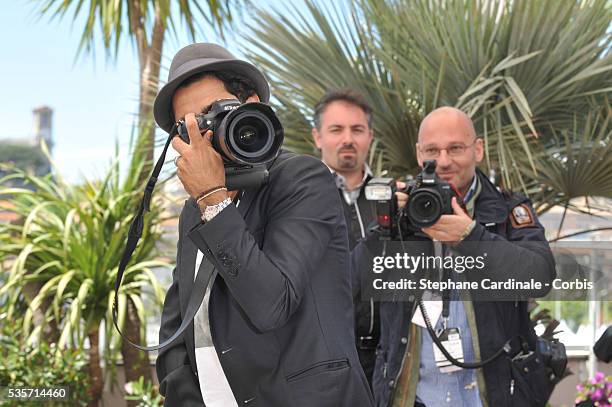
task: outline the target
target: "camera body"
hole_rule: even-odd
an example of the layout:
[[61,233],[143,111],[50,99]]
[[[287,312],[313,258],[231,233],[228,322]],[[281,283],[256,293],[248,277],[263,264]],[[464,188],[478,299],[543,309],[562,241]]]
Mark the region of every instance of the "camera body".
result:
[[[366,199],[375,201],[377,224],[381,238],[393,240],[414,234],[423,228],[431,226],[437,222],[442,215],[454,213],[451,202],[452,197],[457,197],[458,203],[462,206],[462,201],[460,195],[453,185],[439,178],[435,173],[436,160],[428,160],[424,162],[422,171],[413,181],[408,181],[405,189],[399,190],[393,178],[372,178],[365,187]],[[408,194],[408,200],[404,208],[399,209],[395,192],[403,192]]]
[[[255,102],[242,104],[239,100],[227,99],[214,102],[207,113],[197,115],[196,118],[201,135],[211,129],[213,133],[211,143],[214,149],[220,154],[223,159],[226,175],[226,185],[229,190],[260,186],[267,182],[268,173],[266,165],[277,157],[284,139],[284,132],[281,124],[271,107],[266,104]],[[177,123],[177,135],[184,141],[189,144],[189,138],[186,123],[182,120]]]
[[415,228],[419,229],[431,226],[437,222],[442,215],[447,214],[453,214],[452,202],[452,198],[456,197],[461,206],[462,203],[461,196],[453,185],[439,178],[435,173],[436,165],[436,160],[428,160],[423,163],[423,171],[418,175],[414,184],[409,185],[407,192],[409,196],[404,210],[409,221]]

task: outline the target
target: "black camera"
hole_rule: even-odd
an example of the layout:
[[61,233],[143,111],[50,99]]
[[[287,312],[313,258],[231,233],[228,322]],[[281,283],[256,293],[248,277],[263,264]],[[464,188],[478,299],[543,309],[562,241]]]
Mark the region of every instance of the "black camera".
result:
[[[441,179],[435,174],[436,160],[428,160],[424,162],[422,171],[413,181],[408,181],[405,189],[398,191],[395,180],[391,178],[372,178],[365,187],[366,199],[376,202],[376,218],[381,238],[394,239],[413,234],[423,228],[431,226],[437,222],[442,215],[453,213],[451,201],[453,197],[457,197],[458,203],[462,205],[460,195],[453,185]],[[399,191],[409,194],[405,208],[398,209],[397,198],[394,193]]]
[[[211,143],[213,147],[223,158],[226,175],[226,185],[229,190],[260,186],[266,182],[268,175],[266,164],[275,159],[279,153],[284,137],[284,132],[281,124],[271,107],[265,104],[256,102],[242,104],[239,100],[227,100],[216,101],[207,113],[195,116],[202,135],[208,130],[214,131]],[[185,124],[182,119],[177,126],[177,134],[184,142],[189,143],[189,135]]]

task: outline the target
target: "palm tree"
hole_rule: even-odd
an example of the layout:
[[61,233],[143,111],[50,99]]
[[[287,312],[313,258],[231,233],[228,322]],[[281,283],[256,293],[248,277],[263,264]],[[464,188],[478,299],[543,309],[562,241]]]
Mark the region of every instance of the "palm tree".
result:
[[[7,296],[7,319],[12,321],[12,314],[26,307],[21,335],[30,343],[39,343],[46,324],[53,323],[59,329],[58,350],[77,346],[82,348],[86,337],[89,344],[89,370],[92,405],[96,405],[101,396],[104,382],[100,361],[99,328],[104,323],[105,345],[103,354],[109,372],[112,368],[121,348],[121,339],[113,326],[111,312],[114,295],[114,282],[132,217],[131,212],[134,197],[142,193],[136,171],[121,183],[118,161],[111,168],[103,180],[76,186],[67,185],[58,174],[42,178],[16,171],[0,180],[0,196],[11,196],[11,206],[4,209],[16,214],[23,220],[18,224],[0,224],[0,265],[8,258],[13,259],[9,270],[2,270],[7,282],[0,288],[0,297]],[[135,307],[137,317],[143,327],[146,315],[140,292],[149,292],[155,305],[161,307],[164,294],[151,270],[155,267],[169,267],[167,263],[153,259],[158,249],[154,246],[162,234],[161,200],[157,198],[153,204],[143,237],[124,276],[124,281],[118,297],[120,326],[126,326],[126,310],[129,299]],[[16,178],[32,188],[16,187],[3,187],[9,180]],[[40,288],[34,297],[25,301],[27,288],[33,283]],[[41,323],[33,321],[36,312],[43,316]],[[145,336],[139,331],[138,339]]]
[[146,164],[143,168],[143,173],[148,174],[153,155],[155,125],[152,116],[152,106],[160,80],[161,61],[164,42],[168,29],[176,33],[177,20],[182,20],[191,39],[194,40],[199,30],[203,33],[203,26],[210,30],[208,34],[215,32],[223,37],[225,29],[231,26],[234,15],[247,0],[225,1],[208,0],[204,2],[193,0],[183,0],[176,2],[169,0],[88,0],[37,0],[39,12],[43,15],[50,14],[54,17],[62,18],[72,10],[72,19],[75,20],[82,15],[86,16],[78,52],[93,52],[97,34],[101,36],[107,57],[117,57],[122,36],[127,33],[136,48],[139,64],[139,136],[134,153],[143,155]]
[[[163,47],[168,29],[175,34],[178,21],[182,21],[191,39],[204,27],[223,36],[224,30],[230,27],[235,12],[240,10],[241,5],[247,4],[249,0],[223,1],[209,0],[205,1],[185,0],[174,2],[170,0],[44,0],[37,0],[40,13],[62,18],[70,11],[73,21],[82,15],[86,17],[78,52],[92,52],[97,34],[101,36],[107,56],[116,56],[121,42],[122,35],[127,34],[136,47],[139,63],[139,85],[138,138],[134,154],[144,159],[144,165],[137,166],[135,158],[131,171],[139,168],[140,173],[139,180],[143,184],[151,170],[155,141],[155,129],[152,113],[153,101],[158,88]],[[141,376],[151,380],[151,375],[148,359],[140,352],[126,343],[123,347],[123,355],[126,366],[126,380],[135,381]],[[131,340],[136,341],[140,330],[139,321],[135,314],[133,304],[128,302],[130,323],[126,336]],[[132,206],[137,206],[135,200]]]
[[[384,167],[397,176],[417,169],[414,149],[420,119],[432,109],[444,105],[458,106],[472,117],[487,149],[485,168],[500,174],[502,186],[522,189],[541,201],[540,210],[569,197],[566,190],[580,191],[579,196],[612,196],[609,186],[612,174],[597,167],[596,160],[588,160],[588,154],[609,159],[601,149],[610,149],[610,129],[601,106],[608,106],[612,87],[612,36],[609,32],[612,10],[606,0],[595,0],[559,2],[554,0],[527,1],[457,0],[442,1],[416,0],[381,1],[362,0],[352,4],[329,6],[324,3],[306,0],[306,9],[295,7],[282,13],[260,10],[251,27],[244,51],[270,74],[277,106],[284,119],[289,147],[300,152],[313,153],[309,132],[312,107],[327,89],[348,86],[361,90],[375,108],[374,130],[384,156]],[[542,158],[557,154],[556,162],[566,162],[567,151],[583,156],[580,166],[556,165],[555,171],[580,171],[582,177],[563,177],[573,185],[554,183],[545,186],[546,193],[536,194],[551,177],[545,178]],[[596,180],[602,187],[586,191],[577,185],[595,171],[600,175]],[[570,135],[571,149],[565,142],[561,135]],[[588,141],[589,148],[578,148]]]

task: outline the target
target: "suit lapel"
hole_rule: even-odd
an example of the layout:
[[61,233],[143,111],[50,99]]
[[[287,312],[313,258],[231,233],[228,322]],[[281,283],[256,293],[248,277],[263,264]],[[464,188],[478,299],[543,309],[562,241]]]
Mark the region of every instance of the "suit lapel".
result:
[[181,239],[181,245],[179,255],[179,282],[180,302],[182,313],[184,313],[193,287],[195,272],[195,265],[197,253],[197,248],[187,236],[187,232],[193,228],[200,220],[200,212],[192,198],[186,201],[184,211],[184,218],[182,222]]
[[[185,315],[190,296],[194,285],[195,269],[195,265],[197,253],[197,248],[187,236],[187,232],[199,222],[200,218],[200,212],[193,199],[188,199],[185,204],[181,217],[181,226],[179,232],[180,236],[177,263],[177,268],[179,284],[179,296],[181,315]],[[197,367],[195,354],[193,320],[190,325],[183,334],[191,367],[194,372],[197,372]]]

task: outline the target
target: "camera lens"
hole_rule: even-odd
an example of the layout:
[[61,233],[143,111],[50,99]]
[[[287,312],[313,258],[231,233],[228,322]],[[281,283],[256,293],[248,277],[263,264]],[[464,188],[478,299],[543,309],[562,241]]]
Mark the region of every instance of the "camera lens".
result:
[[245,118],[237,127],[235,131],[236,136],[234,138],[235,144],[238,149],[250,153],[256,153],[266,146],[269,137],[266,126],[259,120],[251,118]]
[[439,195],[436,191],[426,189],[417,190],[409,199],[408,206],[408,214],[412,223],[419,228],[428,227],[434,224],[438,220],[441,215],[441,201]]
[[246,161],[253,161],[260,160],[268,154],[274,143],[274,129],[270,120],[258,111],[245,111],[234,118],[228,128],[228,138],[229,144],[234,152],[238,156]]
[[251,146],[255,144],[257,136],[257,132],[255,128],[251,126],[245,126],[238,130],[238,137],[239,141],[242,145],[246,147]]
[[240,105],[223,116],[215,127],[215,132],[213,136],[213,145],[222,155],[226,165],[259,165],[267,163],[274,159],[278,154],[284,138],[283,128],[273,110],[267,105],[256,102],[251,102]]

